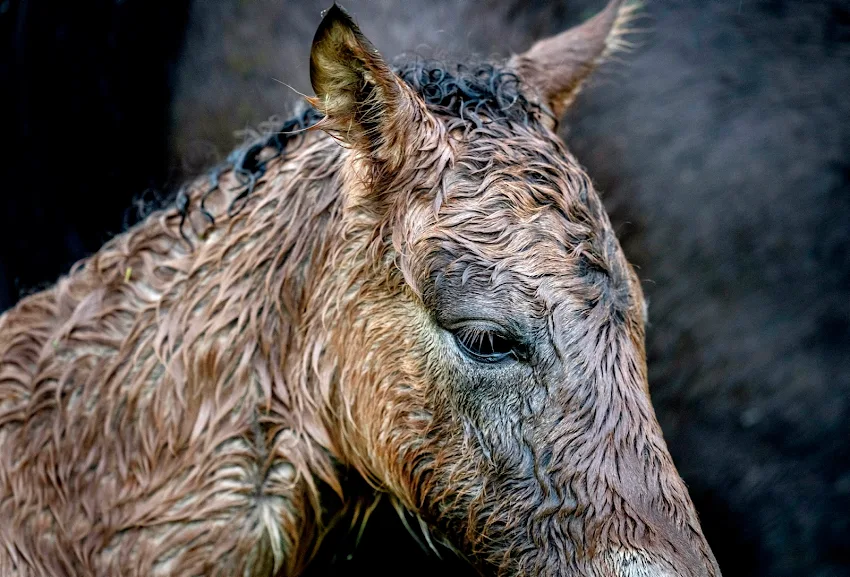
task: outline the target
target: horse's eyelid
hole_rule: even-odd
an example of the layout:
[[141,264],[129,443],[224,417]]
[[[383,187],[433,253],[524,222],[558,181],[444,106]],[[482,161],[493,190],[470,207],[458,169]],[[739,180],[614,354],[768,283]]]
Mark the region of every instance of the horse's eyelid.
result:
[[[451,331],[459,348],[468,356],[477,362],[490,363],[498,362],[510,357],[518,361],[526,359],[525,346],[518,340],[500,331],[490,330],[468,325]],[[509,350],[494,351],[490,353],[484,353],[478,347],[484,344],[486,337],[493,349],[495,344],[494,337],[498,337],[505,344],[509,346]]]

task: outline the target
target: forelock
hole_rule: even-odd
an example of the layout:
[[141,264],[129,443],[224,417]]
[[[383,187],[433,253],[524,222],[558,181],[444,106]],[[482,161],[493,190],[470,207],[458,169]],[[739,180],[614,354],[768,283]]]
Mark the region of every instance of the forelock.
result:
[[394,70],[413,90],[421,96],[428,108],[439,115],[460,120],[467,124],[478,127],[488,120],[538,127],[544,111],[536,101],[528,97],[528,91],[518,76],[511,70],[501,65],[489,62],[475,63],[447,63],[429,59],[404,57],[395,63]]

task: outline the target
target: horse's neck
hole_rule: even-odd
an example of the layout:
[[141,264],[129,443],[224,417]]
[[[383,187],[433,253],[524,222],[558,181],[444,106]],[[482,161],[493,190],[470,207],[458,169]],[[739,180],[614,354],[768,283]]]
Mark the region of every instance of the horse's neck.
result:
[[[210,204],[217,224],[211,230],[195,229],[200,231],[192,240],[198,242],[192,253],[180,256],[187,265],[182,280],[172,284],[176,307],[168,314],[179,316],[180,322],[175,328],[182,336],[171,340],[187,346],[224,342],[229,350],[244,354],[253,349],[255,379],[268,406],[279,402],[278,411],[304,411],[299,395],[304,394],[303,385],[295,382],[296,364],[305,347],[303,326],[307,300],[316,288],[323,263],[337,240],[334,236],[340,221],[339,183],[340,151],[328,138],[321,137],[291,157],[271,166],[254,193],[232,217],[224,218],[234,202],[225,193]],[[190,214],[194,227],[203,216],[196,212]]]
[[[208,199],[215,227],[202,229],[207,219],[198,211],[200,196],[210,185],[200,180],[189,190],[190,221],[183,227],[192,247],[180,235],[180,214],[174,209],[158,213],[114,239],[51,289],[27,298],[0,319],[0,445],[7,447],[0,468],[17,471],[10,463],[29,463],[15,480],[48,494],[38,470],[56,470],[75,475],[78,482],[57,484],[90,495],[102,486],[125,486],[144,495],[144,510],[189,519],[189,508],[221,507],[235,512],[234,498],[250,499],[261,490],[270,497],[254,504],[271,510],[272,528],[292,537],[293,548],[307,525],[308,502],[318,516],[327,503],[320,502],[318,478],[339,491],[329,440],[312,396],[314,384],[307,375],[317,333],[306,330],[317,290],[328,280],[329,262],[339,243],[341,212],[338,174],[342,156],[336,144],[322,136],[298,152],[270,164],[262,182],[234,216],[227,218],[229,176],[222,183],[222,197]],[[312,540],[305,540],[297,550],[275,553],[296,563]],[[127,506],[125,495],[106,491],[105,500],[111,495]],[[203,486],[189,485],[186,479],[203,479]],[[74,507],[73,498],[62,503]]]
[[[318,499],[312,479],[316,477],[340,491],[330,457],[334,444],[319,411],[321,403],[310,355],[322,345],[306,327],[315,306],[309,304],[325,285],[328,263],[340,242],[341,206],[339,174],[343,153],[337,144],[324,135],[317,135],[314,141],[288,157],[271,165],[255,191],[232,217],[226,217],[235,193],[209,198],[206,206],[216,219],[214,228],[202,229],[206,217],[197,211],[189,212],[194,232],[185,227],[194,247],[189,253],[177,246],[158,266],[181,271],[165,286],[151,291],[158,294],[159,328],[152,343],[170,373],[182,379],[171,384],[182,389],[175,396],[213,396],[216,407],[229,403],[256,413],[261,437],[272,436],[270,431],[286,432],[286,439],[269,439],[269,452],[290,452],[278,456],[300,464],[299,476],[312,485],[311,497]],[[199,193],[206,189],[203,182],[190,195],[192,208],[199,206]],[[149,269],[142,278],[156,278]],[[226,178],[219,188],[228,192]],[[180,224],[176,216],[171,216],[172,225]]]
[[122,327],[124,341],[111,353],[132,363],[131,355],[156,358],[164,369],[151,372],[162,382],[146,384],[177,400],[215,395],[219,404],[223,395],[240,396],[237,404],[255,406],[275,422],[325,447],[330,443],[317,415],[304,355],[308,347],[304,329],[307,300],[322,282],[318,277],[338,240],[335,234],[340,222],[339,173],[342,154],[337,144],[319,134],[293,154],[270,163],[268,170],[242,205],[234,205],[236,175],[222,174],[217,191],[205,200],[205,209],[213,216],[214,226],[200,209],[201,198],[210,185],[204,178],[189,187],[189,213],[184,222],[176,208],[150,216],[143,224],[114,239],[65,282],[64,293],[80,284],[79,294],[94,287],[137,316]]

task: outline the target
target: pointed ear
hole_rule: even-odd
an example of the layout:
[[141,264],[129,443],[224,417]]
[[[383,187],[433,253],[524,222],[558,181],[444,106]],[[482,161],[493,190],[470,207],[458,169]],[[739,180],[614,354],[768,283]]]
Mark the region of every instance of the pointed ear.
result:
[[560,119],[581,88],[582,84],[601,60],[622,43],[622,28],[633,11],[623,0],[611,0],[604,10],[586,22],[557,35],[539,41],[523,54],[514,56],[509,63],[527,85],[539,92],[542,102],[550,108],[556,119]]
[[315,108],[327,116],[318,126],[331,133],[341,141],[371,155],[373,159],[387,160],[400,157],[404,136],[424,112],[424,107],[407,86],[403,84],[345,11],[335,4],[326,13],[314,37],[310,61],[311,81],[316,97],[308,99]]

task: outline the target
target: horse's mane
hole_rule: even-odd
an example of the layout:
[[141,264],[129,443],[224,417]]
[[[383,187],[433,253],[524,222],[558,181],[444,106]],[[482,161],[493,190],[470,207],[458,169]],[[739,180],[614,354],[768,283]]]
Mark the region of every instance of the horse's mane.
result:
[[429,109],[440,115],[458,118],[477,127],[483,123],[483,119],[528,125],[536,123],[539,115],[542,111],[540,106],[526,97],[521,81],[513,71],[492,63],[446,65],[439,61],[416,58],[407,58],[394,65],[394,72],[422,97]]
[[[535,102],[525,96],[521,81],[513,71],[493,63],[466,64],[462,63],[447,64],[441,61],[414,57],[404,57],[395,62],[392,70],[422,98],[430,111],[471,128],[480,127],[485,120],[535,126],[544,110]],[[163,199],[150,202],[136,201],[137,214],[125,217],[125,226],[141,220],[156,210],[173,208],[185,220],[192,209],[197,209],[213,224],[215,219],[204,207],[204,200],[218,189],[221,174],[232,171],[240,183],[240,187],[229,209],[229,213],[237,212],[264,174],[270,161],[298,148],[304,132],[322,119],[322,115],[305,103],[300,105],[293,116],[282,122],[273,119],[262,126],[260,130],[231,152],[225,160],[208,171],[206,189],[198,206],[192,207],[186,192],[187,184]]]

